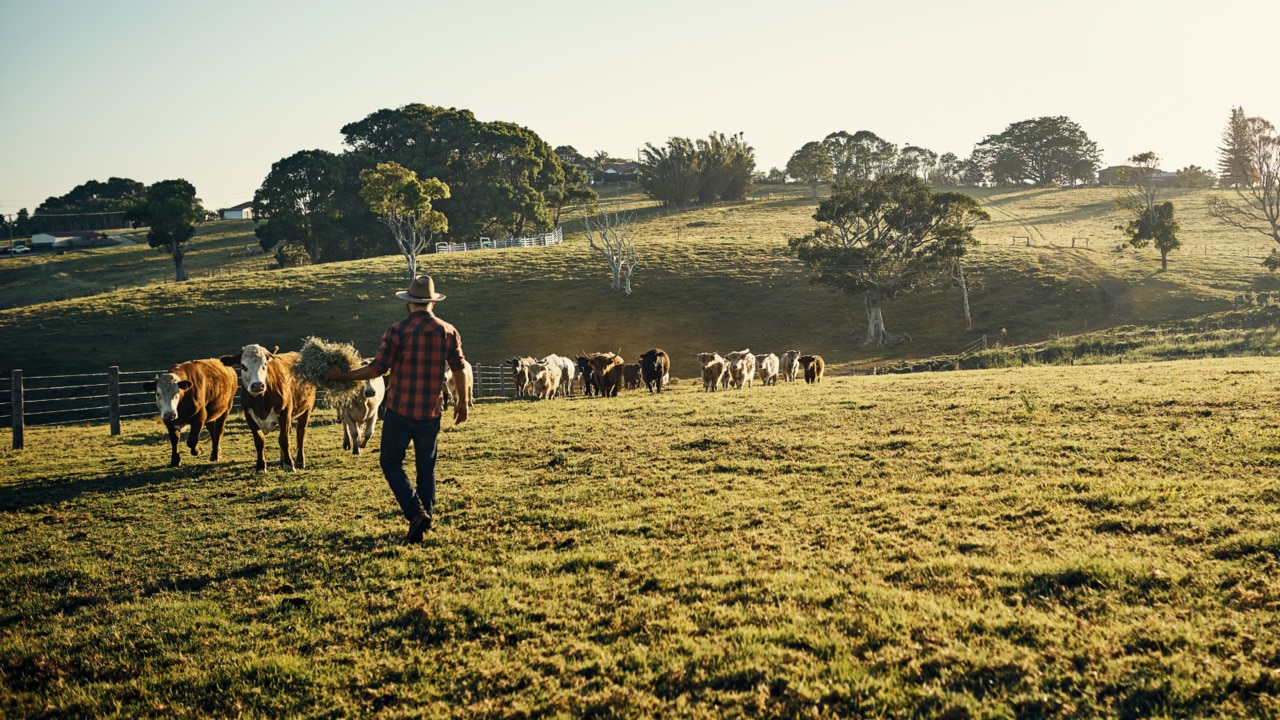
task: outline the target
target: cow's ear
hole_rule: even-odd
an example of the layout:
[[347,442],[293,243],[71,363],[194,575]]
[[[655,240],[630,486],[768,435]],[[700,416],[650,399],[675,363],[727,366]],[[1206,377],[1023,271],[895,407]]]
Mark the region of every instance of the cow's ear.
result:
[[144,381],[142,385],[143,390],[147,392],[153,392],[156,390],[157,384],[155,381]]
[[181,390],[186,390],[191,389],[192,385],[191,381],[187,380],[182,380],[177,383],[177,387]]
[[223,365],[233,368],[240,368],[240,355],[225,355],[218,358]]

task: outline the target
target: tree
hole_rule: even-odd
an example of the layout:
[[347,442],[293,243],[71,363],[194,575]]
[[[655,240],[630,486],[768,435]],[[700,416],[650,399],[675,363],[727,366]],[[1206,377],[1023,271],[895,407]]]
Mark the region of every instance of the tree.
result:
[[146,187],[143,183],[125,178],[111,177],[106,182],[91,180],[74,188],[64,196],[47,198],[35,211],[32,217],[32,229],[50,232],[69,230],[90,230],[125,227],[129,224],[125,216],[128,208],[135,204],[145,195]]
[[1234,199],[1217,195],[1211,197],[1208,204],[1209,214],[1228,225],[1257,232],[1280,244],[1280,140],[1273,125],[1267,120],[1257,117],[1238,119],[1244,113],[1238,107],[1232,114],[1226,133],[1232,136],[1232,147],[1220,149],[1220,167],[1225,167],[1221,181],[1229,185],[1235,195]]
[[699,202],[706,204],[722,201],[739,201],[745,199],[752,188],[752,177],[755,169],[754,150],[745,140],[743,133],[729,136],[713,132],[707,139],[697,141],[696,163],[699,177],[697,194]]
[[938,154],[928,149],[912,145],[906,145],[899,153],[895,165],[895,171],[914,175],[927,180],[929,176],[938,163]]
[[134,228],[149,227],[147,238],[150,247],[167,250],[175,263],[175,279],[179,282],[186,281],[188,276],[183,263],[187,244],[194,235],[197,223],[204,215],[204,210],[192,184],[182,179],[159,181],[148,187],[144,197],[135,202],[125,213]]
[[628,297],[632,295],[631,278],[634,270],[638,263],[638,256],[635,249],[632,231],[632,218],[615,211],[611,213],[607,212],[600,214],[594,220],[586,211],[582,215],[584,230],[591,248],[599,252],[609,265],[612,279],[609,292],[622,292]]
[[338,227],[340,195],[344,181],[344,166],[340,157],[324,150],[299,151],[273,164],[271,170],[254,196],[255,233],[265,251],[280,245],[296,244],[303,248],[312,264],[320,262],[326,255],[340,253],[341,233]]
[[927,179],[933,186],[957,186],[960,182],[961,162],[955,153],[947,152],[939,156],[935,167],[931,170]]
[[832,158],[834,177],[836,181],[859,179],[870,179],[891,172],[897,156],[897,147],[868,130],[861,130],[851,135],[844,131],[833,132],[822,141]]
[[893,174],[878,178],[834,183],[831,196],[821,201],[813,218],[820,223],[809,235],[789,240],[789,246],[801,261],[816,271],[810,283],[826,285],[849,296],[862,296],[868,321],[864,344],[881,345],[897,343],[901,338],[887,334],[882,312],[883,304],[902,295],[917,292],[933,280],[951,271],[975,241],[971,231],[976,223],[990,218],[973,197],[957,192],[932,193],[925,182],[908,174]]
[[1181,244],[1177,237],[1179,226],[1174,217],[1174,208],[1171,202],[1158,202],[1160,185],[1155,181],[1159,171],[1159,157],[1153,152],[1148,151],[1128,158],[1129,165],[1120,171],[1120,181],[1127,184],[1116,202],[1119,208],[1128,212],[1132,216],[1128,222],[1117,226],[1129,239],[1127,243],[1138,250],[1152,243],[1161,254],[1162,270],[1167,270],[1167,254],[1179,248]]
[[1213,187],[1218,182],[1213,172],[1195,165],[1191,165],[1176,171],[1176,178],[1175,183],[1177,187],[1191,189],[1205,189]]
[[406,260],[408,274],[411,279],[417,277],[417,257],[427,249],[434,234],[448,230],[448,221],[444,214],[433,209],[432,201],[450,197],[450,187],[436,178],[421,180],[410,170],[393,162],[378,164],[375,168],[362,171],[359,176],[364,185],[359,194],[389,228]]
[[534,132],[509,122],[480,122],[470,111],[412,104],[400,108],[380,110],[341,129],[348,147],[375,163],[394,162],[415,172],[418,177],[435,178],[450,187],[450,197],[442,200],[438,209],[449,217],[448,235],[459,238],[518,236],[529,230],[551,230],[556,204],[580,190],[594,194],[585,184],[585,175],[566,176],[560,156]]
[[1250,123],[1242,107],[1232,108],[1229,121],[1222,134],[1223,143],[1219,148],[1218,172],[1221,186],[1227,188],[1248,187],[1255,181],[1250,175],[1250,170],[1253,164],[1252,151],[1252,142],[1249,137],[1250,133]]
[[831,157],[821,142],[811,140],[794,153],[789,160],[786,167],[786,174],[799,181],[810,185],[814,199],[818,198],[818,184],[824,182],[830,182],[833,178],[833,167]]
[[990,178],[998,184],[1022,184],[1029,183],[1042,187],[1060,184],[1069,184],[1081,176],[1081,168],[1076,165],[1083,160],[1092,172],[1100,162],[1100,153],[1095,142],[1091,141],[1079,125],[1064,116],[1035,118],[1011,124],[1002,133],[988,136],[975,147],[975,155]]
[[699,178],[697,163],[697,147],[693,142],[685,138],[671,137],[665,147],[660,148],[647,143],[641,151],[639,182],[647,194],[665,205],[680,209],[688,207],[697,197]]

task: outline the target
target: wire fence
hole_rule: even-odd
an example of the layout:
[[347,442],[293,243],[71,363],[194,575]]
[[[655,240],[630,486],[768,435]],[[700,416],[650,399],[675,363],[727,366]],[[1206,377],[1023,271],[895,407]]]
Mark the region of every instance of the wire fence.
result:
[[[0,422],[10,425],[13,430],[13,449],[21,449],[24,445],[23,429],[28,426],[83,425],[109,424],[111,435],[119,435],[121,420],[159,415],[154,393],[143,389],[142,384],[165,370],[121,371],[118,366],[112,366],[102,373],[60,375],[24,376],[22,369],[12,370],[9,388],[0,389]],[[475,364],[473,368],[473,397],[515,397],[516,387],[509,366],[505,364]],[[233,413],[239,411],[238,393],[233,408]]]
[[556,245],[563,242],[563,231],[561,227],[556,227],[554,231],[521,238],[512,238],[495,240],[483,236],[479,240],[461,243],[436,242],[435,249],[436,253],[472,251],[486,249],[497,249]]

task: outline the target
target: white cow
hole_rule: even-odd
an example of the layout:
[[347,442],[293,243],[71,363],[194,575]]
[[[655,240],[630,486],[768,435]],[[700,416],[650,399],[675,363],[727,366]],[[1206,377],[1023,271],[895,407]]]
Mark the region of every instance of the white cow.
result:
[[[356,456],[364,449],[372,436],[377,423],[378,409],[385,397],[385,380],[383,375],[364,381],[361,393],[357,398],[348,393],[339,402],[338,413],[343,425],[343,450],[351,450]],[[360,366],[366,365],[372,360],[366,359]]]
[[468,408],[474,407],[473,387],[474,381],[473,369],[469,361],[463,359],[463,365],[464,371],[460,388],[457,376],[446,363],[444,377],[445,398],[444,408],[455,405],[464,399]]
[[560,368],[560,377],[558,393],[563,396],[571,396],[573,383],[577,373],[577,365],[574,359],[558,355],[553,353],[543,358],[541,362],[556,365]]
[[561,368],[559,363],[554,362],[538,361],[529,367],[534,394],[540,399],[549,399],[554,396],[558,389],[561,381]]
[[756,372],[758,380],[762,386],[772,385],[776,385],[779,372],[779,368],[780,362],[778,356],[772,353],[755,355],[757,371]]
[[756,368],[756,359],[749,349],[727,353],[725,357],[729,364],[729,372],[730,376],[729,385],[739,390],[752,387]]
[[779,371],[782,377],[788,382],[796,382],[801,370],[798,359],[801,354],[799,350],[788,350],[783,355],[781,359]]
[[726,359],[713,351],[696,354],[701,364],[701,370],[704,387],[704,391],[714,392],[720,388],[722,380],[728,371],[728,365]]

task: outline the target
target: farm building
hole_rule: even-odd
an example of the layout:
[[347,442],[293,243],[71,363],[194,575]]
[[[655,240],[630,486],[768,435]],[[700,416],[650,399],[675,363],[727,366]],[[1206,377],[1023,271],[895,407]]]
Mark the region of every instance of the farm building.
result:
[[45,233],[38,233],[31,236],[31,247],[35,250],[41,250],[62,249],[74,247],[96,247],[114,244],[114,241],[95,231],[77,231],[75,232]]
[[[1108,186],[1127,184],[1133,184],[1133,181],[1121,178],[1121,173],[1128,171],[1133,173],[1144,172],[1140,167],[1122,166],[1110,166],[1097,171],[1098,184]],[[1171,186],[1176,182],[1177,176],[1176,172],[1168,172],[1156,169],[1152,174],[1153,185],[1166,187]]]
[[253,219],[253,202],[246,202],[221,210],[220,215],[221,219],[226,220],[232,220]]

